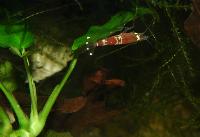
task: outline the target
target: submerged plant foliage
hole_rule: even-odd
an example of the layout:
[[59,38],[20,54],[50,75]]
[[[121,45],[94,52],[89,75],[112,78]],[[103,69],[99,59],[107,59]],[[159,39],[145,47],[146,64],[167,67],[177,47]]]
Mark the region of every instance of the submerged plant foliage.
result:
[[24,25],[0,25],[0,47],[7,48],[9,48],[14,47],[19,49],[26,48],[27,48],[33,44],[33,34],[32,34],[28,31],[27,30],[26,26]]

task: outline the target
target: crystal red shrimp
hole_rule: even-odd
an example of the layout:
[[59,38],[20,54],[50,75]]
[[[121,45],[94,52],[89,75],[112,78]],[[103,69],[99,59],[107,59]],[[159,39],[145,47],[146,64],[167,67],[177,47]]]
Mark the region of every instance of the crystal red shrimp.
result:
[[97,41],[95,44],[96,47],[103,46],[107,46],[105,45],[109,46],[122,45],[126,44],[137,43],[138,41],[142,41],[147,39],[147,36],[144,36],[143,33],[130,32],[126,33],[124,32],[122,33],[121,33],[117,35],[112,36],[101,40]]

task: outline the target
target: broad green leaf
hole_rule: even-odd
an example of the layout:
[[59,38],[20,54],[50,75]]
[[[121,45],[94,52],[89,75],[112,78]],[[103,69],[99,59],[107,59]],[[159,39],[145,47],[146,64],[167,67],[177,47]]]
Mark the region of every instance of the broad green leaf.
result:
[[87,32],[87,33],[76,39],[75,40],[72,46],[72,50],[74,51],[86,44],[89,43],[93,43],[100,39],[101,39],[105,38],[118,31],[121,31],[126,24],[131,21],[134,21],[138,16],[142,16],[146,14],[153,14],[153,13],[150,9],[144,8],[137,8],[135,11],[135,12],[126,11],[122,11],[118,13],[112,17],[111,18],[108,22],[103,25],[99,26],[91,26]]
[[18,49],[21,49],[29,47],[33,42],[33,36],[30,32],[29,33],[26,29],[25,25],[0,25],[0,47],[7,48],[14,47]]

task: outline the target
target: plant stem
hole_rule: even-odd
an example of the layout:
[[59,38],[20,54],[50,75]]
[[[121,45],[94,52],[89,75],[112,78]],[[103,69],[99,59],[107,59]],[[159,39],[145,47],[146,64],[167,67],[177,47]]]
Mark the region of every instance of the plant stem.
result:
[[0,88],[3,92],[10,103],[17,117],[20,127],[25,128],[27,127],[29,122],[26,116],[21,108],[19,104],[15,98],[12,94],[12,93],[7,90],[1,82],[0,83]]
[[60,83],[57,85],[56,86],[49,97],[42,111],[41,110],[39,117],[40,115],[40,119],[43,125],[44,124],[45,124],[47,118],[57,98],[60,92],[68,79],[72,72],[75,67],[76,63],[77,63],[77,59],[75,59],[77,58],[73,59],[71,63],[67,72]]
[[31,99],[31,111],[30,120],[33,121],[31,120],[36,120],[38,118],[37,103],[37,96],[35,84],[33,80],[32,76],[29,69],[29,62],[27,56],[23,56],[23,59],[27,75],[29,86],[30,93]]
[[4,136],[8,134],[8,132],[9,132],[12,130],[12,126],[10,122],[10,120],[7,114],[1,106],[0,107],[0,119],[1,121],[0,122],[4,125],[0,127],[0,135],[2,135],[3,133]]
[[6,124],[10,124],[10,121],[8,116],[2,107],[0,105],[0,118],[2,119],[0,119],[2,123]]
[[9,137],[37,137],[33,135],[28,131],[24,129],[19,129],[17,130],[13,130],[9,135]]

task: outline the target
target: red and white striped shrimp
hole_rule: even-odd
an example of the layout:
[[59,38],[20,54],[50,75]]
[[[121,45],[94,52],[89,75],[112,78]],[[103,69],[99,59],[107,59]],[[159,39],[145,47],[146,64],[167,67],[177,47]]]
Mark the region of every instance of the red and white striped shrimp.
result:
[[[143,34],[145,34],[147,30],[149,30],[153,36],[155,39],[155,37],[149,28],[150,28],[151,25],[154,24],[154,20],[153,23],[148,26],[146,24],[144,25],[148,28],[142,33],[132,32],[121,32],[121,33],[117,35],[113,35],[103,39],[99,40],[96,42],[91,44],[88,42],[86,42],[86,48],[84,48],[84,51],[82,50],[79,51],[83,51],[78,53],[83,53],[85,50],[90,51],[89,55],[93,55],[94,50],[96,47],[113,46],[121,45],[122,46],[129,44],[134,44],[141,41],[147,40],[149,37],[145,35]],[[90,39],[90,36],[88,36],[87,39]]]
[[[79,54],[84,52],[85,50],[89,51],[90,49],[91,53],[90,51],[89,55],[93,55],[94,50],[96,47],[111,46],[123,45],[132,44],[136,43],[140,41],[147,40],[148,36],[145,36],[144,33],[128,32],[122,32],[122,33],[105,38],[98,41],[96,43],[90,44],[87,42],[86,43],[86,48],[79,50]],[[87,37],[87,39],[90,39],[90,37]]]
[[136,43],[140,41],[147,40],[148,37],[143,35],[143,33],[129,32],[127,33],[123,32],[117,35],[112,36],[98,41],[94,44],[95,47],[106,46],[124,45],[127,44]]

